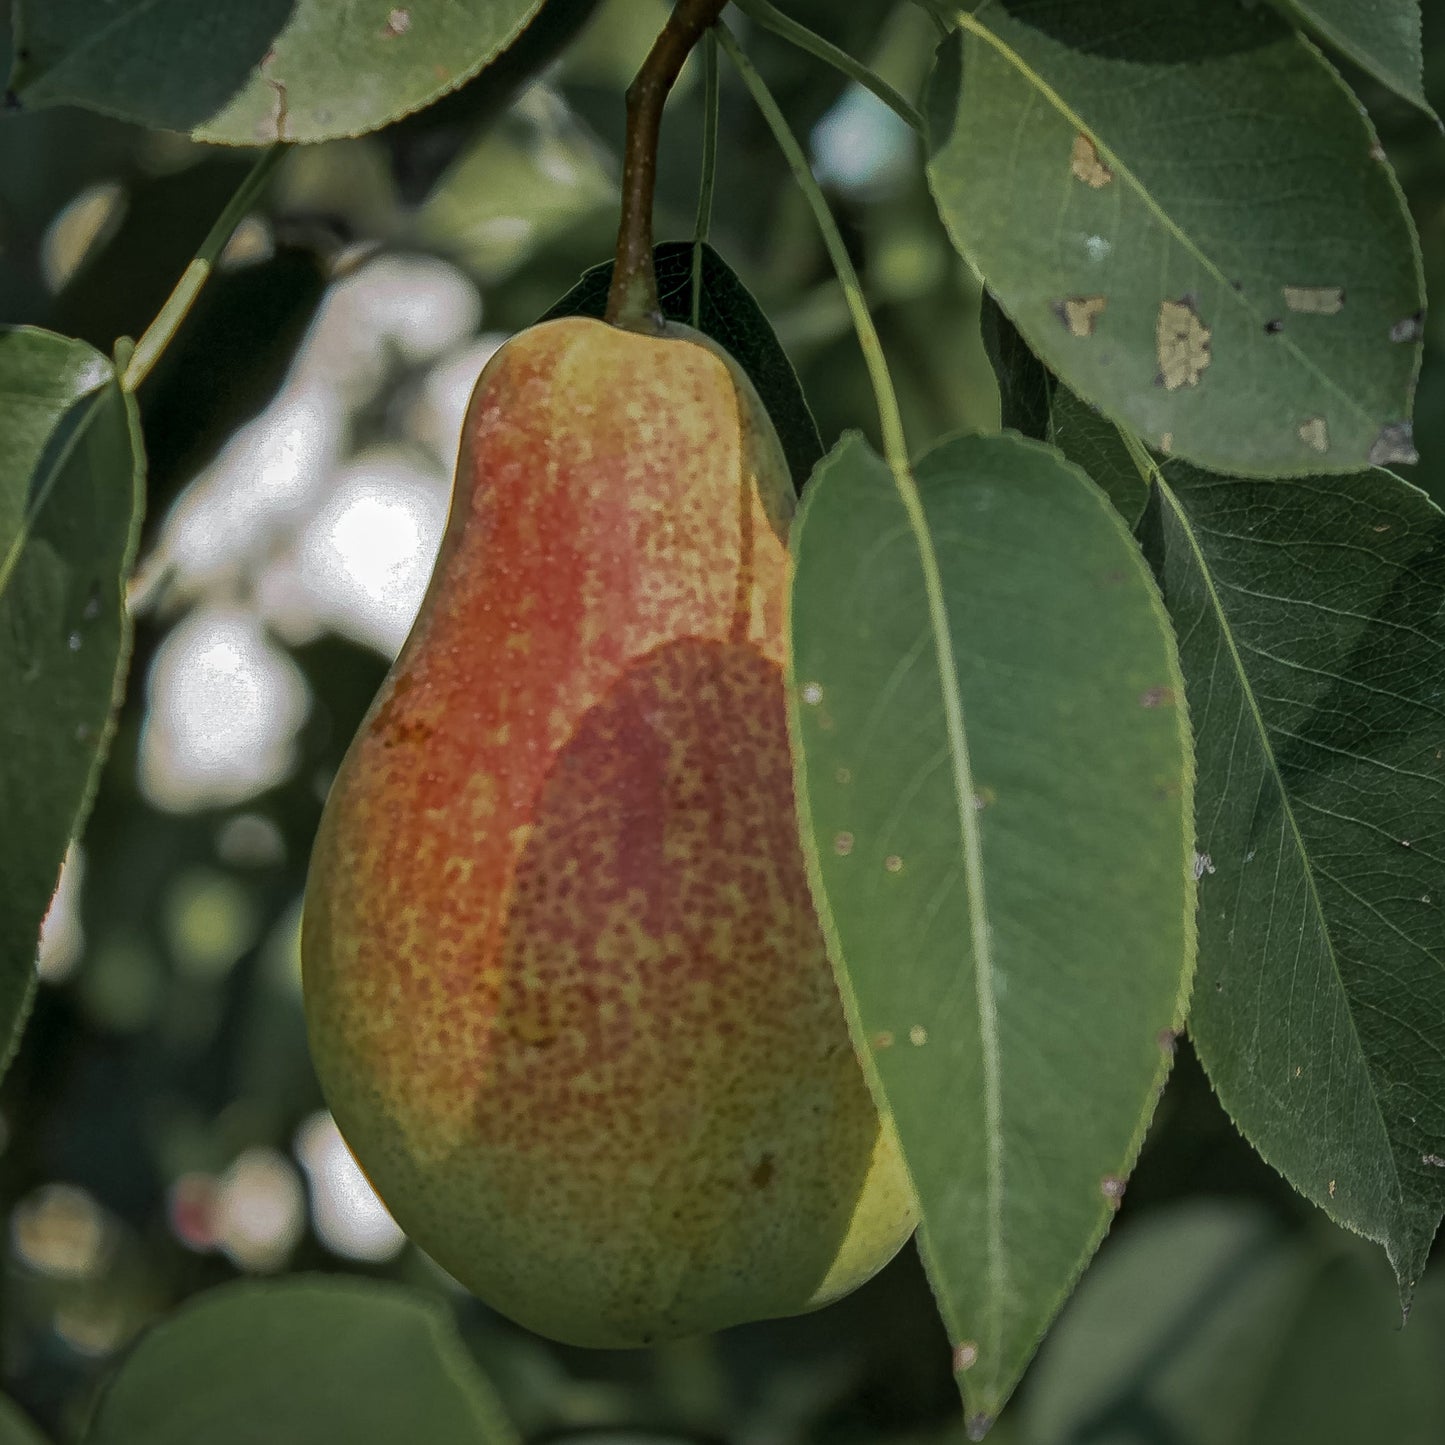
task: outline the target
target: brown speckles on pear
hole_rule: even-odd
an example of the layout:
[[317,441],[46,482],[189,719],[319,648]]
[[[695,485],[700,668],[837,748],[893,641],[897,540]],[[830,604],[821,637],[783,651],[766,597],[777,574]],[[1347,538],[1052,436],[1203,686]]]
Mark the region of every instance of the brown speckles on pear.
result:
[[891,1254],[912,1226],[912,1204],[895,1147],[880,1126],[851,1048],[806,883],[793,815],[782,674],[790,485],[778,443],[750,387],[709,344],[635,335],[575,318],[518,335],[489,362],[468,413],[451,519],[420,620],[337,777],[313,858],[302,944],[313,1055],[337,1120],[401,1223],[453,1273],[502,1310],[542,1331],[582,1343],[624,1344],[813,1306],[859,1283]]

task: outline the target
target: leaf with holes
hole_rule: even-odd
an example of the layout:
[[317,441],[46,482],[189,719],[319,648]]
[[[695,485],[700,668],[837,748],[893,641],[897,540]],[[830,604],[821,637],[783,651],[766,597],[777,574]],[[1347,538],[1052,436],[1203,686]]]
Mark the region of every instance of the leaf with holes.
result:
[[790,702],[804,834],[815,893],[858,1048],[880,1104],[895,1125],[919,1199],[923,1255],[948,1328],[974,1431],[995,1417],[1117,1206],[1181,1025],[1193,957],[1192,776],[1183,690],[1168,621],[1139,548],[1100,490],[1046,446],[1009,435],[948,440],[919,461],[915,497],[856,436],[837,446],[814,474],[795,525]]
[[1346,471],[1411,457],[1409,406],[1419,359],[1422,282],[1418,250],[1399,188],[1360,106],[1313,46],[1266,8],[1197,0],[1118,0],[1106,6],[1063,0],[994,0],[958,17],[960,30],[942,43],[928,98],[931,187],[956,246],[978,269],[1032,348],[1069,388],[1157,448],[1217,469],[1257,476]]
[[1255,1148],[1333,1219],[1384,1245],[1406,1296],[1419,1276],[1445,1205],[1445,843],[1445,517],[1424,495],[1384,471],[1287,483],[1218,478],[1172,462],[1157,480],[1146,535],[1178,633],[1198,749],[1198,845],[1201,855],[1200,972],[1189,1029],[1222,1102]]
[[0,875],[6,886],[0,911],[0,1073],[10,1058],[33,986],[37,938],[69,842],[83,822],[108,739],[111,715],[130,647],[123,593],[138,530],[144,463],[134,401],[122,394],[108,359],[83,343],[29,328],[0,330],[0,429],[8,443],[0,468],[0,819]]
[[542,6],[543,0],[455,0],[445,5],[400,2],[341,7],[332,0],[253,0],[231,5],[196,4],[193,0],[13,0],[18,37],[10,90],[23,107],[72,103],[145,125],[188,132],[194,139],[249,146],[280,140],[313,141],[361,134],[415,111],[468,80],[514,40]]
[[1281,8],[1388,88],[1434,116],[1424,93],[1420,0],[1277,0]]
[[307,1445],[320,1440],[372,1445],[414,1440],[429,1445],[518,1445],[519,1438],[439,1305],[401,1286],[359,1280],[302,1276],[276,1283],[227,1285],[198,1297],[146,1334],[126,1359],[101,1399],[85,1445],[252,1445]]

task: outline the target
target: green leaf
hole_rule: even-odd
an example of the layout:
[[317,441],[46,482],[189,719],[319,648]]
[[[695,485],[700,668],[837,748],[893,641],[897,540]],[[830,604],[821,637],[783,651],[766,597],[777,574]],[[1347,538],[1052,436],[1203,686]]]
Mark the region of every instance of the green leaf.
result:
[[1445,1208],[1445,1060],[1438,1029],[1445,1012],[1445,611],[1445,517],[1425,496],[1386,472],[1273,484],[1218,478],[1172,462],[1163,471],[1145,527],[1177,631],[1197,738],[1200,966],[1189,1030],[1224,1106],[1259,1153],[1334,1219],[1385,1246],[1407,1298]]
[[981,327],[983,342],[1000,389],[1000,425],[1029,437],[1049,441],[1104,490],[1131,528],[1142,517],[1148,493],[1147,483],[1116,426],[1056,381],[1030,349],[992,294],[983,292]]
[[0,874],[6,886],[0,913],[0,1073],[13,1051],[33,986],[37,938],[69,842],[83,824],[107,744],[113,707],[123,680],[130,644],[123,590],[133,557],[143,488],[144,460],[134,400],[123,395],[107,358],[83,343],[29,328],[0,329],[0,432],[7,440],[0,466],[0,819]]
[[103,1394],[85,1445],[254,1445],[312,1445],[319,1441],[345,1441],[347,1445],[393,1445],[404,1440],[431,1445],[513,1445],[520,1439],[439,1306],[400,1285],[316,1276],[223,1286],[198,1297],[144,1335]]
[[[704,244],[699,329],[723,347],[751,379],[779,435],[795,484],[800,487],[823,455],[821,441],[795,372],[764,313],[738,277],[712,247]],[[673,241],[656,246],[654,254],[662,311],[667,319],[691,325],[693,242]],[[570,315],[603,316],[612,272],[611,261],[591,268],[540,320]]]
[[929,89],[930,182],[950,234],[1043,361],[1078,395],[1136,431],[1153,447],[1214,468],[1253,475],[1343,472],[1410,457],[1409,404],[1418,362],[1422,281],[1417,247],[1401,194],[1360,106],[1312,46],[1265,8],[1207,0],[1117,0],[1106,6],[1063,0],[995,0],[957,18],[962,30],[944,41]]
[[327,0],[254,0],[232,5],[195,4],[193,0],[14,0],[17,33],[23,37],[9,85],[23,106],[75,104],[145,125],[188,132],[198,140],[255,146],[278,140],[315,141],[368,132],[419,108],[467,81],[514,40],[541,7],[542,0],[453,0],[445,5],[404,3],[349,7]]
[[849,436],[825,460],[808,489],[794,529],[793,670],[789,688],[805,837],[815,892],[856,1041],[880,1105],[895,1124],[919,1199],[923,1256],[954,1347],[974,1431],[988,1428],[1116,1208],[1180,1027],[1193,956],[1192,779],[1182,683],[1164,610],[1133,538],[1097,488],[1045,446],[1008,435],[948,440],[918,462],[916,511],[862,440]]
[[1325,42],[1342,53],[1377,80],[1433,117],[1434,113],[1423,91],[1423,65],[1419,0],[1275,0],[1281,7]]
[[980,323],[983,344],[1000,390],[1000,425],[1033,439],[1047,439],[1050,423],[1050,403],[1054,380],[1023,339],[991,293],[985,290],[982,296]]
[[4,1396],[0,1396],[0,1445],[46,1445],[44,1438],[14,1403]]
[[1289,1237],[1263,1212],[1240,1204],[1194,1203],[1146,1216],[1104,1250],[1042,1349],[1023,1409],[1025,1439],[1033,1445],[1167,1440],[1172,1445],[1351,1445],[1364,1440],[1395,1445],[1434,1445],[1445,1408],[1445,1377],[1438,1365],[1445,1342],[1445,1289],[1429,1285],[1403,1331],[1387,1272],[1339,1236],[1322,1244]]
[[1047,439],[1070,460],[1080,467],[1104,490],[1131,528],[1137,524],[1144,511],[1148,496],[1148,483],[1116,426],[1064,386],[1055,384],[1051,392]]

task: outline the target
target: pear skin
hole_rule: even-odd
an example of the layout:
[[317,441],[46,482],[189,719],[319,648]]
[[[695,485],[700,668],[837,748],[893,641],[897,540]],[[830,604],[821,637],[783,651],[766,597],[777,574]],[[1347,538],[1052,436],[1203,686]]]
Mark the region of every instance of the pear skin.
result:
[[420,616],[333,782],[310,866],[302,942],[308,1029],[318,1074],[339,1127],[380,1194],[410,1237],[479,1297],[528,1328],[567,1343],[617,1348],[811,1309],[850,1291],[887,1263],[915,1226],[912,1194],[890,1130],[881,1124],[850,1043],[797,842],[783,680],[791,486],[777,437],[749,381],[715,345],[680,327],[655,337],[573,317],[540,324],[510,339],[481,373],[466,417],[448,527]]

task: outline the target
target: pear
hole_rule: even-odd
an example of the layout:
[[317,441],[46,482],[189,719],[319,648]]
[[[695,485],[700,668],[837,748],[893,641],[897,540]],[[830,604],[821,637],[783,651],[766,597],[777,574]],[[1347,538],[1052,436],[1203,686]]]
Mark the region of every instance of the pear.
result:
[[323,1090],[343,1134],[400,1225],[451,1274],[502,1314],[561,1342],[615,1348],[813,1309],[855,1288],[885,1264],[914,1228],[914,1201],[891,1131],[881,1123],[851,1046],[797,842],[783,680],[791,486],[778,439],[746,375],[708,339],[678,327],[656,336],[571,317],[539,324],[508,341],[481,373],[466,416],[448,527],[418,621],[334,779],[310,865],[302,941],[309,1038]]

